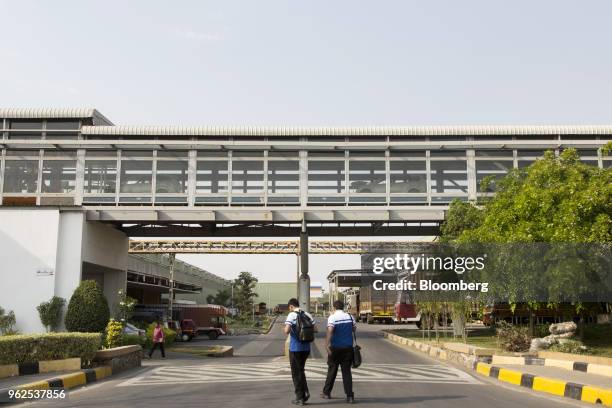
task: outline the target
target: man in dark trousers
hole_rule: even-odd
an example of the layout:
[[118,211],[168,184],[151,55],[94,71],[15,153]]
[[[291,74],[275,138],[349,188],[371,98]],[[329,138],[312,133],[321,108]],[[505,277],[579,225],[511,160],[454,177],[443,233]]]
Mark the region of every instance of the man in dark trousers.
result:
[[[297,299],[291,298],[288,302],[290,311],[285,322],[284,333],[290,336],[289,349],[289,357],[296,398],[291,402],[296,405],[304,405],[310,396],[305,375],[305,365],[310,353],[310,342],[304,342],[299,340],[298,333],[298,322],[299,314],[302,313]],[[314,325],[314,320],[309,313],[303,312],[313,323]]]
[[344,311],[344,303],[338,300],[333,303],[334,312],[330,316],[328,320],[326,340],[326,347],[328,354],[328,370],[325,383],[321,397],[325,399],[331,399],[331,394],[337,374],[339,365],[341,369],[345,394],[347,403],[354,403],[354,396],[352,386],[352,375],[351,370],[353,358],[353,334],[356,329],[356,323],[352,316]]

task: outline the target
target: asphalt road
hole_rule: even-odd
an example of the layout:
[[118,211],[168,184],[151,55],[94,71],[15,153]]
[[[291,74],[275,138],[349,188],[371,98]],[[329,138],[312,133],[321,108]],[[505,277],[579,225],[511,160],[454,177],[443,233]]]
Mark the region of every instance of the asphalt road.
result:
[[[198,407],[267,408],[288,407],[293,396],[292,384],[287,360],[283,356],[284,340],[281,320],[268,335],[252,335],[221,338],[215,341],[201,340],[186,344],[195,346],[199,344],[226,344],[235,346],[235,356],[231,358],[208,358],[190,357],[184,354],[168,353],[168,359],[155,358],[144,362],[144,367],[71,392],[67,401],[27,403],[33,406],[68,407]],[[537,394],[531,391],[503,386],[465,371],[396,346],[379,335],[380,326],[359,325],[358,342],[362,346],[363,366],[354,371],[354,390],[357,404],[364,407],[380,407],[395,406],[473,408],[482,407],[523,408],[586,406],[581,403]],[[322,325],[312,352],[313,358],[307,362],[307,376],[312,396],[307,405],[322,405],[344,406],[341,378],[337,379],[332,401],[318,398],[325,376],[323,329]]]

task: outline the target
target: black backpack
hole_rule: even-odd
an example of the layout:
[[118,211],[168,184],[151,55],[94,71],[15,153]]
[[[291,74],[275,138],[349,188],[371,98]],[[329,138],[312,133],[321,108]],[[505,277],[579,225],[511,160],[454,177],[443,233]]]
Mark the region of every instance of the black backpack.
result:
[[314,341],[315,335],[315,329],[313,320],[307,315],[301,309],[297,314],[296,330],[297,338],[302,342],[310,342]]

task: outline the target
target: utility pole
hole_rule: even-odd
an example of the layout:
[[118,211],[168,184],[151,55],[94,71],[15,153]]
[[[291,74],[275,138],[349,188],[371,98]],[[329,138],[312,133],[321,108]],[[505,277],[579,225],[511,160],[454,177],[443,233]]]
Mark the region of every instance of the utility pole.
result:
[[306,222],[305,218],[302,222],[302,226],[300,235],[299,248],[300,251],[299,256],[299,261],[300,267],[298,283],[298,299],[300,304],[300,308],[306,312],[310,312],[310,280],[309,273],[308,254],[309,250],[308,235],[306,227]]
[[174,270],[176,253],[170,253],[169,256],[170,269],[169,288],[169,321],[172,322],[173,320],[173,312],[174,290]]

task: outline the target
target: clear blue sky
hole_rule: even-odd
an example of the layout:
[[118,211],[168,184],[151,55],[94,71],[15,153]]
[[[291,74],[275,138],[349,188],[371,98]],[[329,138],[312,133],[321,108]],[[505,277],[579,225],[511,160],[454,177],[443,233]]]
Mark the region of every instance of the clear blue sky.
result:
[[609,123],[612,110],[612,1],[487,1],[262,1],[60,1],[0,0],[0,105],[95,106],[117,124],[421,124],[452,123]]
[[[255,0],[233,1],[62,1],[0,0],[0,106],[93,106],[117,124],[174,124],[187,125],[232,124],[328,125],[510,123],[612,123],[612,1],[517,0],[513,1],[431,1],[275,1]],[[188,260],[225,277],[235,277],[240,270],[250,269],[264,281],[293,281],[296,265],[294,256],[201,256],[190,256]],[[358,267],[359,259],[354,256],[312,256],[313,280],[322,281],[331,269]]]

